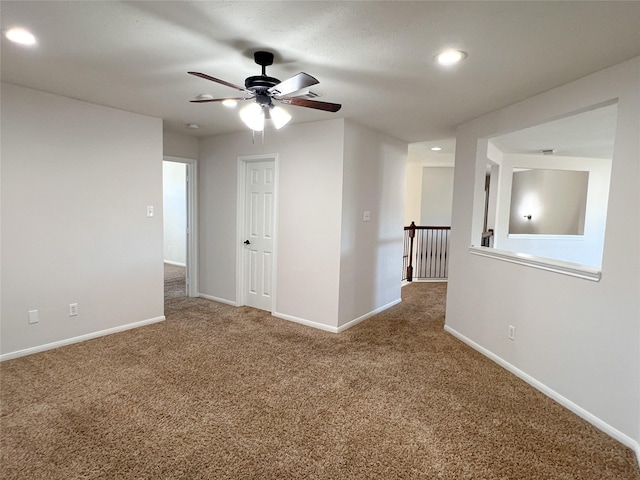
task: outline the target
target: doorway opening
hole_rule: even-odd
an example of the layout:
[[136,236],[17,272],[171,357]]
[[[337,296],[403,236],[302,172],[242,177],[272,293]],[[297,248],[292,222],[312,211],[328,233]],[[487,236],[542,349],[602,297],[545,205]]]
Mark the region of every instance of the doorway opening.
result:
[[163,231],[164,245],[163,256],[165,268],[165,297],[188,296],[197,296],[196,243],[195,221],[196,217],[196,183],[195,179],[196,165],[194,160],[175,157],[164,156],[163,165]]

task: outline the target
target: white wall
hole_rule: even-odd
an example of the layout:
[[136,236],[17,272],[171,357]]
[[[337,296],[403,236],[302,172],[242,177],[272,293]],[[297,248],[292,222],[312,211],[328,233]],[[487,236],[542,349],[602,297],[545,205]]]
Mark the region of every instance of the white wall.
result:
[[[407,156],[407,144],[390,137],[372,131],[352,122],[347,122],[345,128],[344,173],[342,191],[343,196],[340,278],[339,326],[341,326],[381,308],[400,301],[400,293],[402,273],[404,190]],[[364,211],[370,213],[370,221],[364,221]]]
[[420,225],[421,211],[422,183],[422,173],[423,167],[421,164],[408,162],[406,170],[405,201],[404,226],[408,226],[414,221],[416,225]]
[[199,285],[200,293],[232,302],[236,302],[236,218],[238,157],[266,153],[277,153],[279,165],[278,177],[277,248],[277,283],[275,313],[331,327],[338,327],[338,286],[340,267],[340,230],[341,226],[344,125],[344,120],[337,119],[314,123],[290,125],[280,131],[266,130],[263,145],[259,134],[253,144],[250,131],[204,138],[200,142],[199,179],[199,218],[200,270]]
[[[513,154],[504,154],[501,167],[501,174],[499,180],[497,214],[494,247],[501,249],[597,267],[601,266],[610,184],[611,160],[575,157],[519,155]],[[512,182],[511,171],[517,167],[544,169],[559,168],[565,170],[589,171],[584,235],[576,237],[553,238],[555,237],[535,238],[528,236],[509,235],[510,205]]]
[[533,168],[513,171],[509,226],[509,234],[583,235],[584,229],[589,172]]
[[[236,218],[238,157],[268,152],[278,155],[277,282],[274,315],[334,331],[347,324],[399,300],[402,259],[402,229],[406,156],[406,144],[341,119],[289,126],[279,131],[267,130],[263,147],[260,137],[253,145],[250,132],[205,138],[200,143],[199,177],[200,207],[200,293],[232,303],[236,302]],[[371,212],[371,222],[362,221],[364,210]]]
[[199,142],[197,137],[191,136],[170,131],[163,131],[163,155],[168,156],[177,157],[187,159],[198,160],[198,144]]
[[451,222],[454,171],[453,167],[426,166],[418,163],[408,163],[406,171],[404,225],[409,226],[413,220],[417,226],[450,226]]
[[[1,351],[4,358],[32,352],[72,340],[163,318],[162,223],[162,124],[160,120],[3,83],[1,96],[2,160],[2,270]],[[27,311],[39,310],[39,323],[29,325]],[[78,303],[78,316],[69,317],[69,303]],[[155,207],[155,216],[147,219],[146,206]]]
[[[507,367],[640,453],[640,207],[640,163],[639,159],[640,103],[640,57],[473,120],[459,127],[457,136],[452,235],[446,319],[446,329]],[[487,138],[545,122],[619,97],[617,132],[612,164],[611,181],[601,280],[596,282],[470,254],[468,248],[479,236],[482,224],[483,188],[486,164]],[[508,341],[507,334],[509,324],[516,326],[516,341]]]
[[175,162],[163,161],[163,218],[164,262],[186,266],[186,236],[187,220],[186,216],[187,210],[186,173],[187,164]]
[[449,167],[424,167],[422,171],[422,188],[420,216],[420,223],[417,225],[428,226],[450,226],[452,209],[454,168]]

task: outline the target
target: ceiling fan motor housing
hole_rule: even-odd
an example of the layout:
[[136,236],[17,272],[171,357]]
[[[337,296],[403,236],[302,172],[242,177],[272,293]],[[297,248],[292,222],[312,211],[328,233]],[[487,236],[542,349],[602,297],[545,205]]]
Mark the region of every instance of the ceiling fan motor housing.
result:
[[261,76],[254,76],[248,77],[245,81],[245,87],[249,90],[256,91],[260,89],[267,89],[272,87],[280,83],[279,79],[272,77],[260,75]]

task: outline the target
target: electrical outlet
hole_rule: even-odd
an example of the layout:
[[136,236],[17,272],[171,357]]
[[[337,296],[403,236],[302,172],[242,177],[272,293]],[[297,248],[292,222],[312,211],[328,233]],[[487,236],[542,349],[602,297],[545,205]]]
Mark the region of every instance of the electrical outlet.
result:
[[69,304],[69,316],[77,316],[78,314],[78,304],[76,303],[71,303],[73,304]]
[[508,330],[508,339],[514,341],[515,341],[515,326],[509,325]]

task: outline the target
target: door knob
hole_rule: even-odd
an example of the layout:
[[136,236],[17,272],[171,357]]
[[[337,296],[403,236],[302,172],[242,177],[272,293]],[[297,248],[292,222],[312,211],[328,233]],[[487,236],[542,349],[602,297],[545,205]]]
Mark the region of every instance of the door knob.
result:
[[249,240],[245,240],[244,244],[246,245],[250,245],[250,241]]

